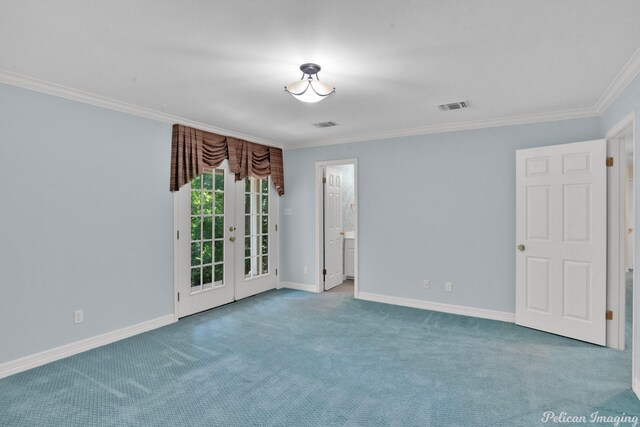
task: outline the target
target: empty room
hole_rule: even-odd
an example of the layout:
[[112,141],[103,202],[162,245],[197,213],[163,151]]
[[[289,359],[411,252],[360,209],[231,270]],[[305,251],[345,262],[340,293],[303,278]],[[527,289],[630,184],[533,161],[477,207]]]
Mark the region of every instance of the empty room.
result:
[[633,266],[639,261],[637,180],[640,121],[640,0],[345,0],[341,1],[173,0],[0,0],[0,426],[437,426],[640,426],[640,290]]

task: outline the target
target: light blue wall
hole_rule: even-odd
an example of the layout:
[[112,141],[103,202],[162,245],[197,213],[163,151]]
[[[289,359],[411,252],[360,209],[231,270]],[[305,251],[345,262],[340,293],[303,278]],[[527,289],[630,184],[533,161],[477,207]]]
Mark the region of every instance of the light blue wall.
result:
[[[640,167],[640,143],[639,139],[640,133],[640,74],[634,80],[616,100],[604,113],[601,118],[602,133],[605,134],[629,114],[635,111],[635,123],[636,127],[635,132],[636,139],[634,142],[635,161],[634,166],[635,200],[635,229],[640,230],[640,221],[637,213],[640,212],[640,185],[638,185],[638,171]],[[636,239],[635,244],[635,255],[634,266],[640,265],[640,239]],[[636,314],[640,319],[640,291],[636,288],[634,305]],[[640,344],[640,327],[635,332],[634,341]],[[636,355],[636,366],[640,368],[640,350]],[[640,382],[640,373],[638,371],[636,381]],[[639,283],[636,276],[636,284]]]
[[[509,312],[515,312],[515,149],[596,139],[603,137],[599,118],[584,119],[439,134],[285,151],[285,175],[287,192],[280,204],[281,209],[292,208],[292,215],[281,215],[282,281],[312,284],[316,283],[314,170],[316,161],[358,158],[359,291]],[[445,281],[453,282],[453,293],[444,293]],[[431,280],[431,290],[422,289],[423,279]],[[303,273],[303,266],[308,266],[308,275]]]
[[[168,189],[171,129],[169,125],[10,86],[0,86],[0,363],[172,313],[173,277],[173,199]],[[82,308],[85,313],[85,323],[73,325],[73,311]]]

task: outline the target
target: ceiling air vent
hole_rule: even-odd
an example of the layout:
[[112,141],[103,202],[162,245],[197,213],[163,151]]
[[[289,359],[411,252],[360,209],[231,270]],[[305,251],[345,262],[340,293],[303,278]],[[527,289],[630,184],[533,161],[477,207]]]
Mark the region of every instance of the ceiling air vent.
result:
[[338,124],[332,121],[328,121],[326,122],[322,122],[313,124],[313,126],[320,128],[326,128],[336,126]]
[[440,111],[444,111],[462,109],[468,108],[468,102],[466,101],[462,101],[458,102],[450,103],[438,105],[438,107]]

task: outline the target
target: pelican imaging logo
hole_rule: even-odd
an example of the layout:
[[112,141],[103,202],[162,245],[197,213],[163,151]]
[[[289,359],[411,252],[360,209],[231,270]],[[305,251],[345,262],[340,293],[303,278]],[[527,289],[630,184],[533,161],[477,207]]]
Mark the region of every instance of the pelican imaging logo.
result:
[[541,419],[542,423],[561,424],[581,424],[608,425],[616,427],[621,426],[626,426],[637,427],[640,418],[636,415],[627,415],[625,412],[620,415],[604,415],[596,411],[588,415],[580,415],[570,414],[566,412],[555,413],[554,411],[545,411]]

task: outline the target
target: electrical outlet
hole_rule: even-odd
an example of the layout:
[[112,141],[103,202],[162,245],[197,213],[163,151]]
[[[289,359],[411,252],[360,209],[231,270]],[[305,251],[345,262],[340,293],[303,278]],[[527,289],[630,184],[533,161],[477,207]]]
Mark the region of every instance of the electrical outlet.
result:
[[429,289],[430,287],[430,281],[426,279],[423,281],[423,285],[424,289]]
[[452,283],[450,282],[446,282],[445,285],[445,291],[448,292],[452,292]]
[[305,275],[308,274],[308,267],[306,266],[304,266],[303,269]]
[[74,313],[74,322],[75,324],[82,323],[84,320],[84,314],[82,309],[78,310],[77,309]]

